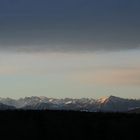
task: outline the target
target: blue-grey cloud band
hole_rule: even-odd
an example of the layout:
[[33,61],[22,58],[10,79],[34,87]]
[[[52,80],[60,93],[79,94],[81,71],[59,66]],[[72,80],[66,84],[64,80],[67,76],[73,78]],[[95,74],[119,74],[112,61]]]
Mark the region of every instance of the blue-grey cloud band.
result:
[[42,51],[46,50],[55,51],[84,51],[107,50],[105,51],[114,50],[121,50],[139,48],[140,28],[140,20],[139,16],[140,12],[140,2],[136,0],[133,1],[129,0],[108,0],[106,1],[102,0],[98,1],[96,0],[85,0],[77,1],[73,0],[69,1],[60,0],[58,3],[58,0],[39,0],[13,0],[12,2],[9,0],[2,0],[0,3],[0,49],[3,50],[16,51],[14,50],[29,51]]

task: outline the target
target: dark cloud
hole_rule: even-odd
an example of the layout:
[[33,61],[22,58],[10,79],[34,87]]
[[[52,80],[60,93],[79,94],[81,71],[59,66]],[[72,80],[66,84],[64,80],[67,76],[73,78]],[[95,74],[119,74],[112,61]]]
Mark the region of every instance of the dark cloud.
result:
[[44,50],[57,51],[76,51],[113,50],[117,50],[138,48],[140,43],[139,39],[140,37],[140,17],[139,19],[140,11],[140,2],[137,0],[131,1],[133,0],[82,0],[78,1],[72,0],[71,1],[67,0],[17,0],[9,1],[11,0],[2,0],[0,3],[0,48],[4,50],[21,50],[40,51]]

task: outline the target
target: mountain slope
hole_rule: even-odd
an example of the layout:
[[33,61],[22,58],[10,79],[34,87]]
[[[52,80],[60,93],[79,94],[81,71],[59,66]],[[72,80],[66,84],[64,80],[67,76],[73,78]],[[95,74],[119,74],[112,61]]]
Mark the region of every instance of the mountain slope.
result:
[[128,111],[128,113],[140,113],[140,107],[135,107],[137,108],[130,108]]
[[6,105],[1,103],[0,104],[0,110],[12,110],[17,109],[15,107]]

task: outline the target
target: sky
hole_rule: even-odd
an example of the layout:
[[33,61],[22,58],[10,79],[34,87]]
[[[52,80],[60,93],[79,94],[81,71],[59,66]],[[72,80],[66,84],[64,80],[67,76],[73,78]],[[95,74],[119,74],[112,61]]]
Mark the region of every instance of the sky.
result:
[[9,97],[16,98],[28,96],[44,96],[58,98],[98,98],[111,95],[127,98],[140,98],[140,15],[140,0],[67,0],[1,0],[0,3],[0,97]]

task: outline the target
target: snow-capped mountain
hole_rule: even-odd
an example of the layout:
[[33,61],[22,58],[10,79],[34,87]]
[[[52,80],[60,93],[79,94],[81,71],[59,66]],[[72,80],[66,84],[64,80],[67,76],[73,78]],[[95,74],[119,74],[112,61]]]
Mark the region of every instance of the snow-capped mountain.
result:
[[[31,96],[33,97],[28,97],[17,99],[17,100],[9,98],[0,98],[0,103],[4,105],[15,107],[16,109],[20,109],[29,110],[27,109],[34,110],[70,110],[83,111],[98,112],[96,111],[114,112],[125,112],[131,109],[131,108],[135,108],[140,107],[140,100],[130,99],[126,99],[118,97],[112,96],[101,98],[96,100],[87,98],[75,99],[67,98],[63,99],[59,99],[43,97]],[[0,109],[1,111],[1,107]]]
[[122,112],[127,111],[131,108],[138,107],[140,107],[140,100],[129,99],[119,98],[121,97],[109,96],[111,97],[103,98],[102,98],[98,100],[97,101],[98,106],[100,111],[107,111]]
[[55,110],[78,110],[76,111],[80,110],[78,111],[83,110],[90,110],[88,109],[92,110],[92,109],[94,110],[95,103],[96,101],[92,99],[84,99],[86,98],[78,99],[72,99],[68,98],[62,99],[56,99],[51,98],[47,99],[43,101],[35,103],[29,105],[29,104],[23,107],[25,109],[35,109],[44,110],[48,109]]

